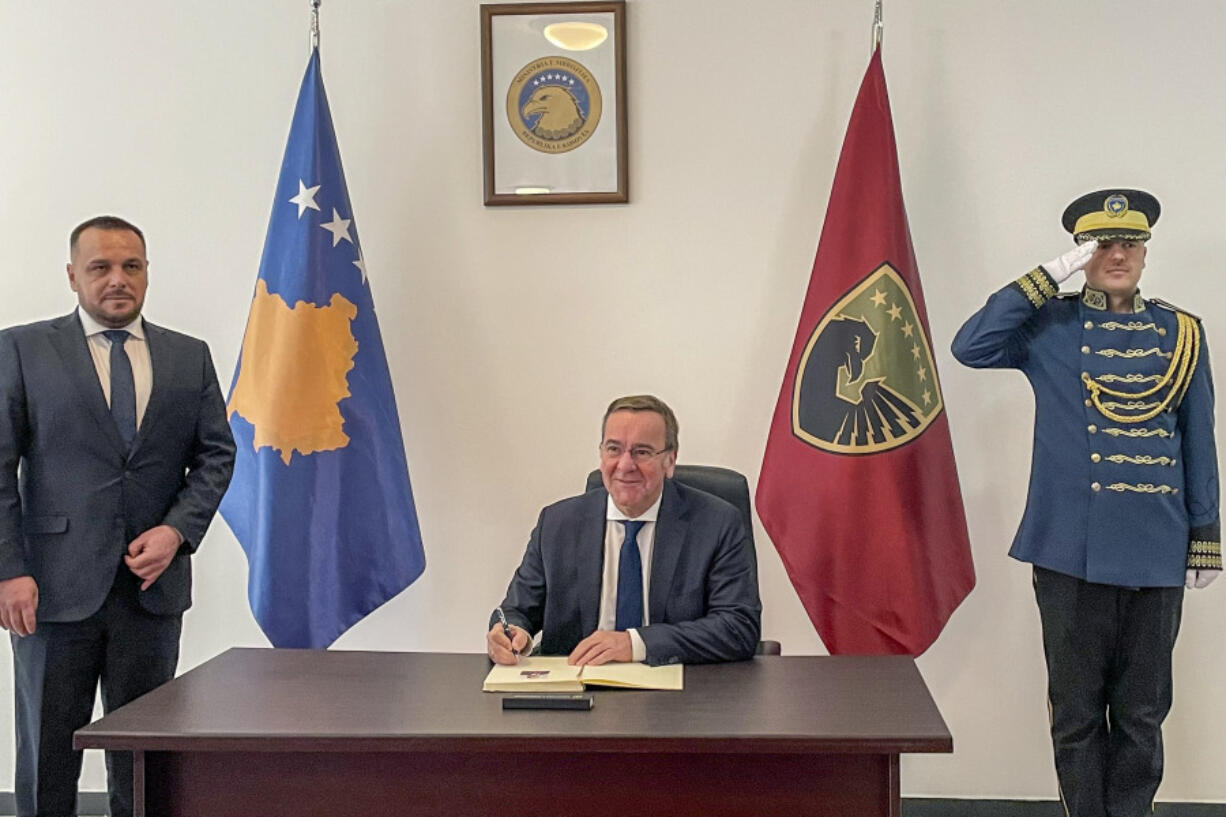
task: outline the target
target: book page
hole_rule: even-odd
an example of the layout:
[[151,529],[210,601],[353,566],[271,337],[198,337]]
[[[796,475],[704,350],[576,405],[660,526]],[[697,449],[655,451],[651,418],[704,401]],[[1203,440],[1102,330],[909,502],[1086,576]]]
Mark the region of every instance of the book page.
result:
[[517,665],[495,665],[488,674],[483,684],[483,690],[489,692],[579,692],[584,687],[580,679],[581,667],[568,665],[566,657],[522,657]]
[[683,665],[679,664],[653,667],[642,663],[612,663],[596,666],[591,665],[584,667],[580,677],[585,685],[593,685],[631,688],[679,691],[683,689]]

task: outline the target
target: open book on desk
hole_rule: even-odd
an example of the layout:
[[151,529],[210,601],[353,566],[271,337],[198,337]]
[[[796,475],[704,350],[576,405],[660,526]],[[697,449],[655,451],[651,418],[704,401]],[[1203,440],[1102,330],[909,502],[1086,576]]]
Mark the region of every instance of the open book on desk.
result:
[[494,665],[483,683],[483,692],[580,692],[587,686],[679,691],[683,689],[683,666],[679,664],[655,667],[640,663],[611,663],[602,665],[574,666],[567,664],[567,657],[525,657],[514,665]]

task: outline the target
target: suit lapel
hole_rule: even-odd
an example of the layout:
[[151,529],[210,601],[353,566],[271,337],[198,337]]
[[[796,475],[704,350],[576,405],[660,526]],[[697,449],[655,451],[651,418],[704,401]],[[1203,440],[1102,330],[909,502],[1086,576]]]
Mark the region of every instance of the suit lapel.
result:
[[666,479],[657,522],[652,554],[648,601],[649,619],[651,623],[663,623],[666,605],[681,552],[687,533],[689,524],[684,500],[671,479]]
[[579,541],[576,546],[581,550],[576,561],[578,574],[576,585],[578,589],[581,631],[585,634],[595,631],[599,623],[600,599],[604,565],[604,546],[608,496],[604,490],[589,492],[584,498],[584,507],[579,528]]
[[74,312],[52,324],[51,341],[63,363],[69,379],[81,398],[81,403],[98,424],[101,431],[118,451],[125,452],[125,447],[112,417],[78,316]]
[[147,321],[143,321],[145,340],[150,357],[151,371],[151,387],[150,396],[137,433],[132,445],[132,450],[136,451],[145,439],[148,439],[152,428],[159,418],[167,390],[167,382],[171,368],[171,355],[167,345],[167,334],[159,327],[152,325]]

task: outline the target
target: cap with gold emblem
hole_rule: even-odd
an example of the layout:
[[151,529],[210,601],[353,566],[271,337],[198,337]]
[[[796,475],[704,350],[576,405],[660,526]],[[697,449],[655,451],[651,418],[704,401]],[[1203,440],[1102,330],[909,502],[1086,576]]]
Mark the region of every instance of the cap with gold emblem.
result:
[[1089,193],[1078,198],[1065,209],[1062,218],[1063,227],[1073,235],[1074,241],[1079,243],[1089,240],[1135,240],[1144,241],[1150,238],[1150,230],[1159,218],[1161,208],[1155,197],[1143,191],[1128,189],[1107,189]]

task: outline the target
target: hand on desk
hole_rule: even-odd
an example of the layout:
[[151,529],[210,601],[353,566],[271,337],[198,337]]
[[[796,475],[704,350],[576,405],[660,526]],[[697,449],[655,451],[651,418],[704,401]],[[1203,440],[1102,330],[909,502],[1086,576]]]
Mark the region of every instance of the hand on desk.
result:
[[630,662],[633,656],[631,639],[628,632],[598,630],[579,642],[568,658],[568,663],[572,665],[598,665],[610,662]]
[[522,655],[526,653],[531,643],[531,638],[527,631],[515,625],[509,625],[513,637],[508,639],[502,628],[501,624],[495,624],[487,634],[487,653],[494,662],[500,664],[517,664],[518,658],[515,651]]

